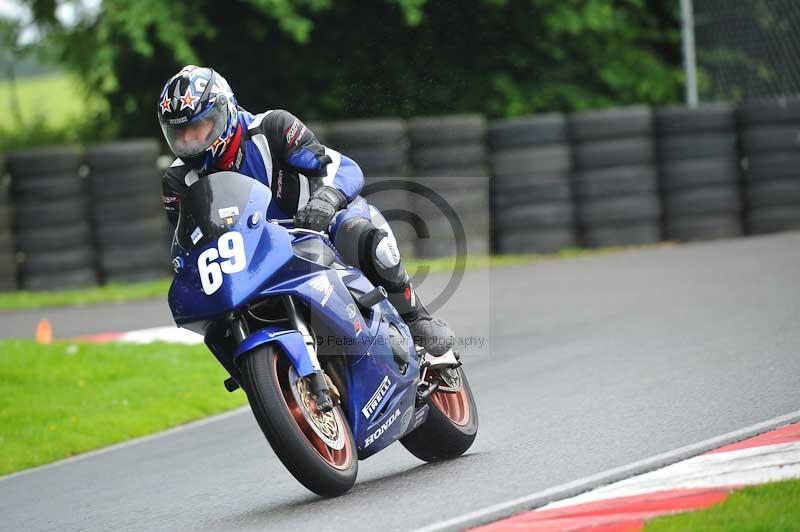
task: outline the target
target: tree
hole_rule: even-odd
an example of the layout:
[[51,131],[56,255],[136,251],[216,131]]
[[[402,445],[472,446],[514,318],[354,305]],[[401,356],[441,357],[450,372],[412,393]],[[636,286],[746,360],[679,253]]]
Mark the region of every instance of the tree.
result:
[[155,101],[164,81],[184,64],[210,64],[229,80],[243,106],[252,110],[286,107],[308,120],[391,115],[404,116],[472,111],[496,117],[551,110],[571,110],[638,102],[661,103],[678,101],[681,84],[676,0],[481,0],[467,4],[455,1],[387,0],[372,2],[332,2],[328,0],[252,0],[222,3],[206,0],[175,2],[104,0],[98,13],[85,12],[76,24],[68,28],[56,21],[54,0],[28,0],[39,23],[49,31],[49,39],[61,48],[61,61],[82,76],[93,97],[109,103],[111,121],[123,135],[154,134]]
[[23,48],[19,43],[20,26],[19,22],[8,18],[4,18],[0,17],[0,66],[2,68],[9,85],[9,106],[11,110],[11,117],[17,127],[23,124],[23,120],[16,82],[16,63],[18,59],[23,53]]

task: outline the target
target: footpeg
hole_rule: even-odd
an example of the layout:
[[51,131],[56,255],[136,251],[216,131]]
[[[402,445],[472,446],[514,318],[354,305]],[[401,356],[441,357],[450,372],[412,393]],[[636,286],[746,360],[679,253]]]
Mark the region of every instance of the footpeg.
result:
[[240,387],[238,383],[231,377],[230,377],[224,381],[224,385],[226,389],[228,392],[232,392],[236,390]]
[[461,366],[460,360],[452,349],[450,349],[441,356],[435,357],[426,352],[423,363],[424,367],[431,369],[450,368]]
[[423,403],[431,394],[439,388],[439,383],[433,383],[422,389],[417,389],[417,400],[419,404]]

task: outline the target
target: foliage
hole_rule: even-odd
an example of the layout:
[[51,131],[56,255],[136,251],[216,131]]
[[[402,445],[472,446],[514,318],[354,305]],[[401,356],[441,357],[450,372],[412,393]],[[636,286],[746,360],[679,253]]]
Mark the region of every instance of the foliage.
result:
[[329,0],[250,0],[223,4],[207,0],[165,3],[154,0],[103,0],[99,13],[87,14],[70,28],[55,21],[53,0],[28,0],[40,25],[48,31],[48,42],[61,48],[61,60],[84,79],[93,96],[109,103],[113,124],[125,135],[154,134],[154,104],[164,81],[186,63],[212,65],[227,78],[245,109],[288,108],[308,120],[373,116],[438,114],[471,111],[498,117],[550,110],[572,110],[641,102],[658,104],[676,101],[680,94],[677,0],[481,0],[467,5],[457,1],[389,0],[374,2],[333,2]]
[[80,81],[73,76],[61,73],[38,76],[0,82],[0,102],[15,102],[11,105],[14,110],[6,120],[0,121],[0,151],[9,151],[21,147],[76,142],[91,135],[85,129],[84,117],[88,114],[89,105],[84,97]]
[[[46,66],[53,49],[45,45],[33,43],[21,44],[21,36],[25,25],[19,20],[0,17],[0,80],[0,103],[7,105],[9,112],[3,114],[0,120],[0,151],[9,151],[17,148],[41,145],[61,144],[103,138],[110,131],[89,119],[102,114],[108,115],[108,107],[102,95],[89,91],[76,76],[55,72]],[[41,75],[18,77],[20,72],[37,73]]]

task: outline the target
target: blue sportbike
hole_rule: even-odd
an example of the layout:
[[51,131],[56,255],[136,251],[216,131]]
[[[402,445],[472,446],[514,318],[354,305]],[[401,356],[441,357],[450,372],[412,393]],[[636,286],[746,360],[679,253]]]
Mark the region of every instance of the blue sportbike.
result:
[[[475,402],[459,358],[453,350],[434,358],[414,344],[410,331],[388,299],[383,288],[374,286],[358,269],[344,263],[325,233],[295,227],[291,221],[266,219],[272,191],[258,181],[235,172],[220,172],[197,180],[183,197],[173,250],[174,277],[169,294],[169,304],[177,325],[197,332],[230,376],[224,383],[229,391],[243,388],[260,427],[281,462],[306,488],[324,497],[345,494],[355,482],[359,462],[399,440],[412,454],[427,462],[460,456],[473,444],[479,426]],[[318,410],[316,399],[322,393],[330,394],[335,408]]]

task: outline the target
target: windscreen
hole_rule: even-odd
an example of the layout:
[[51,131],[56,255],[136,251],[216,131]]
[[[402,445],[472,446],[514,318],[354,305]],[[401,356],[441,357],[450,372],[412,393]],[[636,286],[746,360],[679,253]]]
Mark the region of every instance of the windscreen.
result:
[[179,219],[176,233],[179,245],[187,250],[214,239],[231,230],[245,212],[251,195],[251,190],[256,181],[246,176],[232,172],[221,172],[202,177],[191,185],[181,201]]

